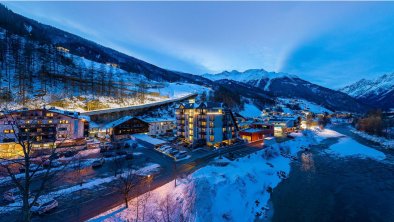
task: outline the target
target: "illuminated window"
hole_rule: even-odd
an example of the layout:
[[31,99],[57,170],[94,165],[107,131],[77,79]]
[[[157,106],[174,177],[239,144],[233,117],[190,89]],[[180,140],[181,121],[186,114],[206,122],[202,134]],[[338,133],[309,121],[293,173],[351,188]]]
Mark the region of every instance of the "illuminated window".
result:
[[210,137],[210,141],[213,142],[214,140],[214,136],[211,135]]
[[68,124],[70,122],[67,120],[60,120],[60,124]]
[[46,116],[49,117],[53,117],[53,113],[46,113]]
[[36,141],[42,141],[42,136],[37,136],[36,139]]
[[6,134],[14,133],[14,130],[12,129],[5,129],[3,132]]
[[48,120],[48,123],[53,123],[53,121],[52,120]]

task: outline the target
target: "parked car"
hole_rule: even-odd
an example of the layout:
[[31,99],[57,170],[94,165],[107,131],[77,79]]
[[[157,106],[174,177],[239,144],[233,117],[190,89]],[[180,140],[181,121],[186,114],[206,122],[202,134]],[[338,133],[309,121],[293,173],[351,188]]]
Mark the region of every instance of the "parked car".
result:
[[11,202],[11,203],[15,202],[15,198],[16,199],[13,192],[11,191],[6,191],[3,195],[4,200],[8,201],[6,202]]
[[58,167],[62,165],[61,162],[60,162],[57,160],[51,160],[53,161],[49,160],[47,160],[43,163],[43,167],[45,168],[49,168],[50,167],[54,168]]
[[[36,164],[31,163],[29,167],[30,172],[35,171],[43,170],[42,169],[42,167]],[[25,166],[23,166],[19,168],[19,172],[22,173],[24,173],[26,170]]]
[[50,200],[42,201],[38,201],[31,207],[31,211],[33,214],[37,214],[40,215],[45,213],[57,207],[58,207],[58,202],[54,199],[48,199]]
[[171,149],[169,152],[169,154],[174,155],[178,154],[179,152],[179,150],[175,149]]
[[67,157],[71,157],[77,154],[79,152],[77,151],[68,151],[64,153],[64,156]]
[[187,152],[185,151],[180,151],[179,153],[175,155],[176,160],[177,159],[181,159],[186,157],[187,156]]
[[93,168],[97,168],[103,166],[104,162],[105,164],[105,159],[103,158],[101,158],[98,160],[93,161],[92,166]]
[[116,151],[116,154],[119,155],[126,155],[127,153],[127,152],[123,150],[120,150]]

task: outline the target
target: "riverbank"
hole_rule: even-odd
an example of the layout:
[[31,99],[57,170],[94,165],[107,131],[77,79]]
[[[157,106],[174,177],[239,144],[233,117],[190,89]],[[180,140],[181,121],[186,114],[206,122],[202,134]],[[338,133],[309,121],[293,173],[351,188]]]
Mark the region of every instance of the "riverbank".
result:
[[289,178],[281,183],[275,188],[270,200],[274,209],[271,221],[300,221],[304,222],[313,221],[394,221],[394,208],[391,204],[394,200],[394,166],[386,161],[390,154],[376,146],[352,136],[352,132],[346,132],[341,129],[342,137],[327,138],[315,145],[308,151],[299,152],[300,162],[292,162]]
[[383,137],[379,137],[374,135],[371,135],[361,131],[359,131],[349,126],[351,132],[358,135],[359,136],[363,138],[379,144],[383,147],[386,148],[390,149],[394,149],[394,140],[390,139],[387,139]]
[[[172,182],[153,191],[149,199],[148,210],[150,217],[160,217],[166,214],[162,210],[166,203],[171,203],[173,211],[171,218],[174,221],[179,221],[181,217],[193,217],[191,221],[246,221],[267,220],[270,213],[268,202],[275,187],[289,176],[291,163],[301,161],[296,157],[299,151],[313,145],[319,144],[324,139],[344,136],[329,129],[323,130],[304,131],[303,133],[292,133],[294,139],[272,145],[253,154],[232,161],[225,159],[217,159],[207,166],[178,181],[176,188]],[[133,220],[137,214],[136,203],[145,197],[141,196],[130,201],[130,208],[126,209],[122,206],[117,207],[93,219],[92,221],[120,221]]]

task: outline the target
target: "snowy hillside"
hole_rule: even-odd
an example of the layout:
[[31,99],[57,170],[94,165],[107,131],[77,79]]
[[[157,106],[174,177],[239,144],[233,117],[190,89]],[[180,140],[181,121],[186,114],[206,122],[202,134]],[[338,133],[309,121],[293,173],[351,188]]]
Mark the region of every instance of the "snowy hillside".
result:
[[361,101],[371,105],[383,108],[394,108],[394,103],[391,101],[394,101],[394,73],[386,74],[375,79],[371,80],[362,79],[355,83],[345,87],[339,90],[348,94],[353,97]]
[[23,107],[34,108],[39,108],[44,105],[78,111],[83,111],[107,108],[116,108],[149,103],[182,97],[194,93],[201,93],[210,89],[206,87],[189,83],[171,83],[149,79],[143,74],[127,72],[114,63],[99,63],[73,54],[63,47],[51,45],[43,45],[27,38],[12,34],[0,28],[0,49],[2,56],[0,60],[1,65],[0,72],[0,108],[10,108],[14,109]]

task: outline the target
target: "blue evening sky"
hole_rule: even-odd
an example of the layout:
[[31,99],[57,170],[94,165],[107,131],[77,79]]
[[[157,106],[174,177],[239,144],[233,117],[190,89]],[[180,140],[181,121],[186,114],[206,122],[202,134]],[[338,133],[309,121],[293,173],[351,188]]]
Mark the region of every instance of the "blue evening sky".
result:
[[241,71],[253,68],[263,68],[269,71],[286,72],[297,75],[312,82],[332,88],[338,88],[361,78],[372,78],[382,74],[394,71],[394,2],[8,2],[3,3],[12,10],[23,15],[81,36],[164,68],[197,74],[212,73],[236,69]]

